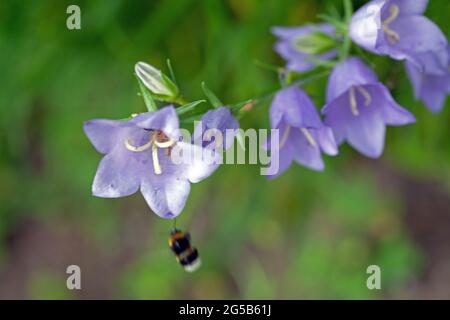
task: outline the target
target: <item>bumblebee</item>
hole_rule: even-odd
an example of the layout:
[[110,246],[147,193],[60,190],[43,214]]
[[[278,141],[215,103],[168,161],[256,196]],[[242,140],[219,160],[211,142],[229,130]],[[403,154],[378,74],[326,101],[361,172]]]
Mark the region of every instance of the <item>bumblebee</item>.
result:
[[170,249],[173,251],[179,264],[188,272],[193,272],[197,270],[200,266],[201,262],[197,249],[192,247],[190,243],[190,234],[182,231],[175,228],[172,230],[168,241]]

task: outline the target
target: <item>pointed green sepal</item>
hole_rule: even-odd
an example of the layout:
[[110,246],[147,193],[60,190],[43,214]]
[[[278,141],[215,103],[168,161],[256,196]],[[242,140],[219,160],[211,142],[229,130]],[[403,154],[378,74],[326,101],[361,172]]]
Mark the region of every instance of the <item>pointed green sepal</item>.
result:
[[223,106],[225,106],[224,105],[216,95],[207,87],[205,82],[202,82],[202,89],[206,97],[213,107],[216,108]]
[[192,110],[201,104],[206,102],[206,100],[198,100],[193,102],[185,104],[175,109],[178,115],[182,115]]
[[307,54],[313,54],[311,55],[321,54],[329,51],[335,47],[336,43],[334,38],[323,32],[319,31],[316,31],[309,34],[300,36],[293,40],[293,46],[300,52]]
[[157,111],[157,109],[158,109],[154,100],[151,94],[148,89],[147,89],[139,78],[138,76],[137,78],[140,90],[140,94],[143,98],[148,111],[151,112]]
[[143,62],[138,62],[135,66],[135,70],[136,74],[141,81],[143,85],[147,88],[152,97],[156,100],[172,103],[180,103],[180,93],[178,88],[176,84],[167,76],[159,70],[150,65]]

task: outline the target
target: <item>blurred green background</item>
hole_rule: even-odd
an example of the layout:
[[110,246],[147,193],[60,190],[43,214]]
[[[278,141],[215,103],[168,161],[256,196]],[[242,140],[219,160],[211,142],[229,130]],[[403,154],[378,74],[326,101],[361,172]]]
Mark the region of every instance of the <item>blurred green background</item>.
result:
[[[399,298],[450,298],[450,155],[449,102],[441,114],[433,115],[420,103],[414,101],[402,64],[385,58],[373,58],[378,74],[390,86],[397,101],[415,114],[418,120],[415,125],[388,129],[384,157],[376,161],[366,159],[344,145],[338,158],[326,158],[327,169],[319,174],[295,165],[283,176],[271,182],[259,175],[259,166],[222,166],[211,178],[193,186],[187,205],[178,222],[179,227],[189,230],[203,260],[203,267],[194,274],[184,273],[166,244],[172,222],[160,219],[150,211],[140,194],[120,199],[102,199],[91,196],[91,185],[100,157],[82,131],[82,122],[94,118],[123,118],[145,109],[132,71],[136,61],[145,61],[164,69],[166,57],[171,59],[183,93],[192,100],[203,98],[200,83],[204,80],[226,103],[234,103],[271,91],[277,84],[277,75],[255,66],[254,59],[280,65],[284,62],[271,50],[275,40],[269,29],[275,25],[293,26],[318,21],[316,17],[332,4],[342,9],[338,0],[263,0],[65,1],[0,1],[0,298],[62,299],[113,298],[161,299],[170,298],[216,298],[257,299],[342,298],[346,299]],[[448,16],[450,2],[433,0],[426,13],[449,37]],[[241,128],[264,128],[268,126],[268,104],[254,109],[241,123]],[[66,267],[73,263],[82,268],[82,291],[66,290]],[[382,289],[370,291],[366,286],[366,268],[373,264],[381,266]],[[66,29],[66,7],[77,3],[81,8],[81,30]],[[306,87],[319,107],[323,102],[325,78]],[[354,1],[356,7],[365,1]]]

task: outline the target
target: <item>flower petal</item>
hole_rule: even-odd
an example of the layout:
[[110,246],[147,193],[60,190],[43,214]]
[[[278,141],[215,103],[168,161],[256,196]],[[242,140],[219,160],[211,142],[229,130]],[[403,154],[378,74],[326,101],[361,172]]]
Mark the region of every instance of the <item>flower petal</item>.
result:
[[388,0],[383,8],[383,12],[382,14],[383,18],[384,18],[390,14],[387,12],[392,5],[396,5],[400,8],[399,13],[401,15],[422,15],[425,11],[428,5],[429,0]]
[[155,112],[148,112],[141,114],[130,120],[130,122],[143,129],[161,130],[168,136],[174,140],[179,140],[179,120],[174,107],[171,104]]
[[84,130],[89,139],[98,152],[105,154],[111,152],[114,147],[122,138],[126,134],[127,130],[130,126],[126,121],[113,120],[101,119],[97,119],[84,122]]
[[384,149],[385,133],[385,125],[382,118],[380,117],[378,113],[370,113],[362,112],[358,119],[354,119],[348,127],[347,134],[348,143],[365,156],[372,158],[376,158],[380,157]]
[[435,23],[423,16],[408,16],[406,17],[399,18],[390,24],[390,28],[399,33],[400,40],[396,46],[406,51],[411,49],[418,52],[434,51],[439,48],[447,48],[447,40],[445,36]]
[[288,87],[277,92],[275,97],[272,102],[270,113],[271,124],[272,128],[279,127],[280,123],[283,119],[290,125],[294,127],[312,127],[316,128],[321,127],[322,123],[317,111],[312,101],[303,91],[296,87]]
[[[267,176],[269,179],[273,179],[278,177],[282,175],[291,165],[294,159],[294,155],[295,151],[293,146],[291,143],[287,142],[280,150],[279,146],[278,146],[271,149],[271,161],[270,166],[272,167],[277,165],[273,163],[274,159],[278,159],[278,170],[276,174]],[[273,156],[274,152],[278,153],[278,158]]]
[[226,130],[234,130],[233,138],[237,132],[235,131],[239,128],[239,124],[236,120],[231,113],[229,108],[223,107],[218,108],[210,110],[202,116],[201,122],[195,127],[193,137],[193,142],[202,141],[202,146],[205,147],[215,142],[203,141],[204,135],[207,130],[214,129],[219,130],[222,134],[223,144],[226,149],[230,148],[234,140],[234,139],[226,139]]
[[136,192],[139,188],[143,168],[138,161],[121,150],[116,150],[116,151],[105,156],[100,163],[93,183],[92,190],[93,195],[106,198],[114,198],[127,196]]
[[416,99],[421,99],[432,112],[437,113],[441,111],[444,105],[445,100],[450,91],[450,73],[445,76],[441,76],[431,75],[421,72],[412,64],[407,62],[405,65],[406,67],[407,73],[413,86],[414,92]]
[[353,86],[369,84],[378,82],[378,79],[375,73],[361,61],[361,59],[355,57],[351,57],[346,60],[336,65],[329,78],[327,88],[327,102],[330,102],[337,98]]
[[[294,155],[295,151],[292,142],[292,130],[296,130],[294,128],[290,128],[287,126],[285,121],[282,121],[279,128],[277,128],[279,131],[279,141],[273,145],[271,145],[271,138],[269,137],[265,144],[264,148],[267,150],[270,150],[270,167],[274,168],[278,167],[277,173],[268,176],[268,179],[273,179],[283,174],[291,165],[294,160]],[[277,156],[274,155],[277,154]]]
[[381,110],[382,114],[385,124],[396,126],[414,123],[416,120],[413,114],[396,103],[389,91],[383,84],[377,84],[379,85],[367,86],[366,89],[373,98],[372,105],[378,105]]
[[[324,163],[322,159],[319,145],[311,145],[300,129],[296,128],[297,129],[293,129],[291,143],[295,151],[294,156],[295,160],[301,165],[313,170],[319,171],[323,171],[324,167]],[[313,137],[317,143],[317,137],[314,132],[310,131],[310,133]]]
[[166,175],[162,176],[149,175],[142,180],[141,189],[140,187],[141,192],[151,209],[160,217],[170,219],[176,217],[182,212],[188,197],[190,190],[190,185],[188,181],[171,176]]
[[162,166],[166,167],[169,173],[188,180],[193,183],[197,183],[211,175],[218,167],[222,162],[222,156],[213,150],[188,143],[182,142],[178,142],[172,150],[171,157],[163,158]]
[[349,34],[351,38],[355,43],[369,51],[377,53],[376,46],[381,26],[381,10],[385,3],[385,0],[377,0],[369,2],[359,9],[352,17],[349,28]]
[[447,49],[443,48],[437,50],[417,53],[407,55],[407,59],[421,72],[426,73],[432,75],[437,75],[444,76],[449,74],[449,70],[448,67],[450,62],[449,58],[450,56]]
[[291,40],[302,35],[304,35],[309,34],[312,30],[311,26],[309,25],[305,25],[307,26],[293,27],[273,27],[271,30],[273,35],[274,35],[282,39],[289,40]]
[[[382,104],[386,103],[382,98],[378,97],[372,93],[370,104],[367,105],[364,98],[361,93],[356,95],[356,100],[358,111],[358,115],[354,115],[351,110],[349,98],[349,92],[347,91],[336,99],[326,105],[323,110],[325,117],[325,124],[332,128],[336,141],[339,144],[345,140],[357,150],[368,157],[375,158],[379,157],[382,153],[384,147],[385,125],[382,110]],[[365,85],[364,89],[371,93],[370,89],[374,85]]]
[[324,153],[333,156],[338,154],[338,148],[331,128],[327,126],[323,126],[322,128],[318,129],[311,129],[311,131],[315,131],[317,138],[317,140],[320,146]]
[[[442,63],[446,64],[448,61],[448,55],[446,52],[448,42],[445,36],[439,28],[434,23],[424,16],[407,16],[403,17],[400,17],[390,24],[390,28],[398,34],[400,39],[397,43],[393,44],[387,41],[379,48],[395,59],[408,59],[417,64],[420,64],[420,59],[415,59],[415,54],[428,52],[429,51],[434,52],[437,54],[444,55]],[[388,37],[385,33],[384,37]]]

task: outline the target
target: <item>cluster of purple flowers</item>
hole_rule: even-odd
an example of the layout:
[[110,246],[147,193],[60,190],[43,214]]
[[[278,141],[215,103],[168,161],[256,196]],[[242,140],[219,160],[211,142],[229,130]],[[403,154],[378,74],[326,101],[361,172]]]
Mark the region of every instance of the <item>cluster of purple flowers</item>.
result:
[[[411,113],[397,104],[386,87],[378,79],[376,74],[358,57],[350,56],[338,62],[334,67],[328,80],[325,106],[321,109],[324,119],[322,124],[318,113],[307,95],[295,85],[281,90],[276,95],[271,106],[270,118],[272,127],[280,129],[280,174],[289,167],[293,160],[309,168],[316,170],[323,170],[322,151],[330,155],[337,155],[337,146],[345,141],[366,157],[377,158],[383,153],[386,125],[397,126],[413,123],[416,119]],[[417,99],[421,99],[432,112],[440,111],[450,90],[449,48],[447,39],[435,24],[422,15],[428,4],[428,0],[375,0],[366,4],[353,15],[348,28],[349,37],[359,46],[375,54],[388,56],[394,59],[404,61]],[[297,45],[314,32],[320,31],[333,37],[337,37],[334,26],[329,24],[321,24],[302,27],[285,28],[277,27],[272,30],[279,39],[275,46],[276,52],[287,61],[286,69],[298,72],[305,72],[314,67],[313,59],[330,60],[338,53],[333,49],[316,54],[311,50],[303,50]]]
[[349,32],[353,41],[370,52],[381,55],[386,55],[394,59],[404,61],[413,87],[416,98],[422,100],[429,109],[434,112],[439,112],[442,108],[446,97],[450,91],[450,66],[449,53],[450,49],[447,39],[440,29],[431,21],[423,15],[430,0],[374,0],[365,5],[354,15],[350,25]]
[[[339,145],[346,142],[366,157],[377,158],[383,153],[386,125],[399,126],[415,122],[415,117],[408,111],[396,103],[386,86],[380,82],[375,72],[356,56],[341,55],[334,45],[343,38],[337,31],[337,25],[325,24],[291,28],[273,27],[273,33],[279,38],[274,50],[287,61],[286,70],[297,73],[307,73],[316,67],[315,61],[329,62],[333,63],[326,92],[326,102],[321,111],[322,118],[310,97],[296,83],[289,83],[276,93],[270,108],[271,127],[279,130],[279,142],[269,151],[278,153],[280,171],[271,178],[278,176],[288,169],[294,161],[308,168],[321,171],[325,168],[321,152],[333,156],[337,155]],[[192,109],[197,103],[192,103],[176,109],[171,105],[158,109],[150,101],[147,105],[149,112],[139,114],[127,120],[112,120],[100,119],[87,121],[84,126],[85,132],[97,151],[104,155],[94,179],[92,191],[95,196],[109,198],[128,196],[140,190],[151,209],[162,218],[174,218],[183,210],[192,184],[209,177],[218,168],[218,162],[200,157],[189,163],[173,163],[171,154],[175,148],[184,152],[202,152],[214,142],[209,141],[198,144],[184,141],[179,132],[179,109]],[[359,46],[373,53],[404,61],[416,98],[422,100],[432,112],[440,111],[450,90],[449,47],[446,38],[436,25],[422,15],[428,5],[428,0],[373,0],[358,10],[347,23],[346,36]],[[141,84],[154,99],[168,103],[184,104],[175,82],[155,68],[144,63],[138,63],[135,70]],[[202,126],[194,128],[194,140],[202,139],[206,130],[214,129],[223,133],[226,129],[238,130],[239,124],[231,112],[236,109],[223,106],[214,98],[212,103],[215,107],[202,116]],[[225,149],[230,148],[233,141],[219,141]],[[210,158],[219,156],[213,151]]]

